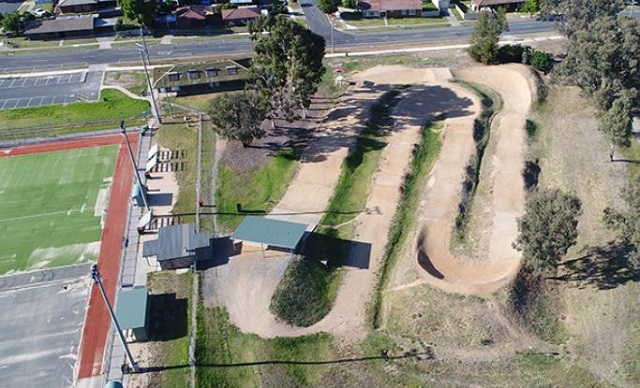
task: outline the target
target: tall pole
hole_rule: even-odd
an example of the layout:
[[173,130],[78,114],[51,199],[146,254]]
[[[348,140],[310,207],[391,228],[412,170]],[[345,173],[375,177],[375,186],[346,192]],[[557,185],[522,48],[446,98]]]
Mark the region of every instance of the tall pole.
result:
[[156,103],[150,78],[147,66],[145,59],[144,46],[136,42],[136,46],[141,54],[141,58],[143,65],[147,81],[149,93],[151,99],[152,107],[153,112],[154,110],[154,115],[159,123],[162,123],[158,109]]
[[144,49],[145,52],[148,65],[151,66],[150,58],[149,55],[146,41],[145,36],[142,25],[140,28],[140,31],[143,43]]
[[140,371],[138,365],[134,360],[120,326],[118,321],[115,315],[112,307],[108,299],[103,287],[101,278],[98,269],[97,264],[93,264],[91,268],[91,277],[94,282],[98,287],[102,296],[109,313],[112,321],[114,325],[119,336],[121,342],[125,350],[126,357],[129,364],[134,373],[138,373]]
[[137,165],[135,161],[132,149],[125,129],[124,120],[122,120],[120,126],[122,135],[124,136],[127,146],[132,164],[134,169],[138,184],[142,193],[143,202],[146,210],[149,211],[149,206],[147,198],[147,195],[145,187],[142,182]]
[[334,23],[333,19],[330,18],[331,36],[331,52],[332,54],[335,53],[334,38]]

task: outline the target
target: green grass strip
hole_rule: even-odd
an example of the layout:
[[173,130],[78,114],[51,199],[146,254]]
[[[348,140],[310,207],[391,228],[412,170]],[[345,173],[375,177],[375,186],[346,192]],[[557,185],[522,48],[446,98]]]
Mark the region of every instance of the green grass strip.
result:
[[417,149],[411,164],[411,170],[406,176],[402,188],[402,195],[390,228],[381,267],[378,275],[378,279],[370,309],[370,314],[374,328],[379,328],[382,320],[382,290],[386,287],[391,270],[406,242],[407,237],[413,229],[416,221],[416,215],[422,190],[426,183],[426,180],[440,150],[441,144],[439,134],[444,126],[443,121],[437,121],[426,126],[423,131],[420,145]]
[[99,102],[78,102],[65,105],[56,105],[0,110],[0,136],[4,137],[16,135],[20,135],[20,129],[45,129],[52,134],[68,133],[69,128],[74,128],[73,132],[112,128],[117,128],[121,119],[127,120],[127,126],[137,125],[141,123],[143,111],[149,111],[149,102],[130,98],[118,90],[104,89],[101,93]]

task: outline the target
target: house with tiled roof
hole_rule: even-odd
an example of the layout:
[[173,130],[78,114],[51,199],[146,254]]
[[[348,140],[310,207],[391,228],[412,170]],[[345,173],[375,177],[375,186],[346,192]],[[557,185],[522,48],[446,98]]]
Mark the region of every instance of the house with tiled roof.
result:
[[222,20],[227,27],[232,26],[239,26],[246,25],[249,21],[253,21],[257,19],[260,15],[260,10],[256,7],[240,7],[233,9],[222,9]]
[[422,17],[422,0],[365,0],[359,2],[360,9],[362,10],[362,16],[366,18],[390,18],[413,17]]
[[524,5],[525,1],[523,0],[472,0],[472,9],[475,11],[479,11],[483,9],[494,9],[503,8],[508,11],[512,11],[520,9]]

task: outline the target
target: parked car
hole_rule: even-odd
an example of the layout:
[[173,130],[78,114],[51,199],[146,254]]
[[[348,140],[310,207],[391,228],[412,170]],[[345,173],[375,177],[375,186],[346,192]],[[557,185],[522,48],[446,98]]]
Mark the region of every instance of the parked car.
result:
[[32,10],[31,13],[37,17],[44,17],[51,16],[51,14],[45,10],[41,8],[36,8]]

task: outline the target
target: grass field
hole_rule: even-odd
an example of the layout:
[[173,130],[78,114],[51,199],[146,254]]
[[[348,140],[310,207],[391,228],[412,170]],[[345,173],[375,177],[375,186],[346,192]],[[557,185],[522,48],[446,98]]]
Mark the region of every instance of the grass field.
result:
[[95,259],[98,253],[101,234],[101,216],[107,207],[110,183],[114,170],[118,146],[106,146],[29,155],[0,159],[0,274],[39,268],[60,266]]

